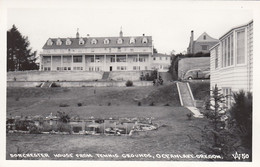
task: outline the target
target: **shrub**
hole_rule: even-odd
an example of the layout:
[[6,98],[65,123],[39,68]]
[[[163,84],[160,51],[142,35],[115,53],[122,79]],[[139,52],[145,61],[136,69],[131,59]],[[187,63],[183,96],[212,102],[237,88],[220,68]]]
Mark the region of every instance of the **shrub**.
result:
[[138,102],[138,106],[141,106],[142,105],[140,101]]
[[154,102],[152,102],[148,105],[153,106],[155,105]]
[[69,105],[67,104],[60,104],[59,107],[69,107]]
[[77,103],[78,107],[82,106],[82,103]]
[[70,116],[64,112],[62,112],[58,111],[59,122],[60,121],[64,123],[68,123],[70,120]]
[[60,85],[54,82],[51,84],[51,87],[62,87]]
[[112,103],[108,102],[108,106],[111,106],[111,104]]
[[234,103],[229,111],[231,115],[231,118],[235,121],[236,125],[240,132],[240,134],[243,144],[247,147],[251,148],[252,146],[252,93],[248,92],[249,93],[245,93],[242,89],[238,92],[233,94],[234,102]]
[[167,102],[164,106],[170,106]]
[[129,80],[126,82],[126,86],[129,87],[133,86],[133,82]]

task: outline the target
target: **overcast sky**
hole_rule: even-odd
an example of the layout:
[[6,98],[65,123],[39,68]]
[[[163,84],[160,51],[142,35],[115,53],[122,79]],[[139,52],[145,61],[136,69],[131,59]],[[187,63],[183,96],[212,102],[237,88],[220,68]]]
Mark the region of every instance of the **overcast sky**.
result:
[[146,0],[142,1],[126,1],[122,2],[118,1],[87,1],[89,2],[64,0],[52,5],[49,0],[48,3],[33,4],[29,7],[19,4],[7,8],[7,29],[10,29],[14,23],[18,29],[23,35],[28,36],[31,43],[31,47],[39,53],[47,39],[59,37],[63,38],[70,37],[74,37],[79,27],[80,36],[84,37],[88,34],[93,37],[114,36],[118,36],[121,25],[123,30],[124,36],[138,36],[143,34],[152,36],[153,40],[154,46],[160,53],[170,53],[173,49],[178,53],[186,50],[189,42],[190,35],[190,31],[194,30],[194,35],[195,39],[204,32],[207,32],[211,37],[218,38],[233,27],[247,23],[254,18],[253,7],[250,3],[234,2],[225,3],[221,2],[214,3],[208,2],[185,2],[167,1],[159,2]]

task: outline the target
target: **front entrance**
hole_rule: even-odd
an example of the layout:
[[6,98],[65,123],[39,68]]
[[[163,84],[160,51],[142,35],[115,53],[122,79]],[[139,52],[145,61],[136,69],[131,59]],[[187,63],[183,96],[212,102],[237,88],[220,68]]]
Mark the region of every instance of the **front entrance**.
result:
[[112,66],[110,66],[110,71],[112,71]]

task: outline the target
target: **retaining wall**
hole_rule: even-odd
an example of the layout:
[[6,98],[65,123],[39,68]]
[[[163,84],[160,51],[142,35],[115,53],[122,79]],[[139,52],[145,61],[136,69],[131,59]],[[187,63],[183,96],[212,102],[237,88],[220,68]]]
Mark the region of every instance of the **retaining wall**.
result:
[[[61,86],[62,87],[100,87],[113,87],[113,86],[117,87],[121,87],[125,86],[126,81],[96,81],[98,82],[92,81],[63,81],[61,82],[54,82],[57,84]],[[39,85],[44,82],[36,81],[7,81],[7,87],[34,87],[39,86]],[[154,84],[150,81],[134,81],[133,84],[135,86],[151,86]]]

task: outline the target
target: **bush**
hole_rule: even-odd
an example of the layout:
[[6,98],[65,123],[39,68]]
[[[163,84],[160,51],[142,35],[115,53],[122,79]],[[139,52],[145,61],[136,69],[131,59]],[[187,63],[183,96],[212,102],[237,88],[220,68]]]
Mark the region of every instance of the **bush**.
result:
[[81,107],[82,105],[82,103],[77,103],[78,107]]
[[154,102],[152,102],[148,105],[153,106],[155,105]]
[[111,104],[112,103],[108,102],[108,106],[111,106]]
[[238,129],[239,129],[241,138],[243,143],[246,147],[251,148],[252,146],[252,93],[248,92],[249,93],[246,93],[242,90],[237,93],[233,93],[234,103],[229,111],[231,115],[231,117],[235,122]]
[[140,101],[138,102],[138,106],[141,106],[142,105]]
[[51,87],[62,87],[60,85],[54,82],[51,84]]
[[64,112],[62,112],[58,111],[59,122],[60,121],[64,123],[68,123],[70,120],[70,116]]
[[126,82],[126,86],[129,87],[133,86],[133,82],[129,80]]
[[69,105],[67,104],[60,104],[59,107],[69,107]]

